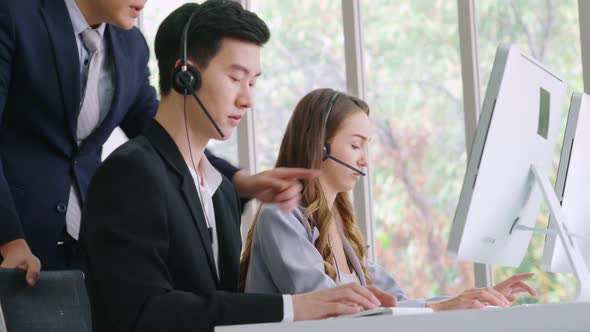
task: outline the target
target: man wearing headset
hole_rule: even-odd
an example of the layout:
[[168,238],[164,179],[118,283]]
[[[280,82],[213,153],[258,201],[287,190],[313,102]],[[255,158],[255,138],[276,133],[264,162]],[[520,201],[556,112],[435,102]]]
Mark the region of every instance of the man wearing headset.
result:
[[257,294],[238,293],[239,259],[241,249],[239,199],[232,185],[212,167],[204,153],[210,139],[227,139],[254,102],[254,88],[261,73],[260,50],[270,37],[267,25],[254,14],[243,9],[237,2],[226,0],[211,0],[200,4],[186,4],[171,13],[160,25],[155,42],[155,51],[159,68],[161,101],[155,118],[142,133],[111,154],[96,173],[90,185],[81,225],[81,243],[86,253],[87,283],[92,309],[93,331],[212,331],[215,326],[237,324],[315,319],[372,308],[379,305],[394,306],[396,300],[378,289],[352,284],[301,295]]
[[[0,1],[0,267],[25,269],[27,282],[34,285],[42,264],[44,269],[79,268],[83,265],[77,243],[81,209],[85,201],[88,184],[100,163],[102,145],[118,125],[131,138],[139,134],[154,115],[158,106],[155,90],[149,85],[147,64],[149,53],[143,36],[133,25],[146,0],[19,0],[21,1]],[[212,164],[231,180],[243,197],[255,197],[264,201],[279,201],[288,208],[297,204],[299,184],[295,178],[310,176],[310,172],[297,170],[273,170],[250,176],[245,170],[239,171],[224,160],[211,156]]]

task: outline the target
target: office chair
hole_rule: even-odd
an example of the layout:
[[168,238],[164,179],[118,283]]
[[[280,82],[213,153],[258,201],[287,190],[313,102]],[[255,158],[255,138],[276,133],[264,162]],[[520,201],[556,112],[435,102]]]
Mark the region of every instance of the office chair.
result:
[[[91,332],[90,306],[85,287],[83,273],[79,271],[42,271],[39,279],[34,287],[29,287],[25,282],[24,271],[0,269],[0,332]],[[5,327],[2,323],[2,315],[5,321]]]

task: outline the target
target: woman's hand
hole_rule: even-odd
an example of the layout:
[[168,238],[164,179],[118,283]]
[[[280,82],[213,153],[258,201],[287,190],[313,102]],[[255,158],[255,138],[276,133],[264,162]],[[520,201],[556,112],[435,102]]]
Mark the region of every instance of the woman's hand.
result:
[[530,278],[535,274],[533,273],[529,273],[525,274],[520,274],[514,275],[498,284],[493,288],[502,294],[512,304],[516,299],[514,295],[520,293],[524,292],[528,292],[532,297],[537,295],[536,291],[522,281]]

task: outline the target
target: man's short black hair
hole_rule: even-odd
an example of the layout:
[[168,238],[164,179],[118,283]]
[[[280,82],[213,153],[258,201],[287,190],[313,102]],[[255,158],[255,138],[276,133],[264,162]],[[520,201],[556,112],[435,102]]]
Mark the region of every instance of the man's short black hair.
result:
[[237,2],[229,0],[210,0],[200,4],[188,3],[174,10],[161,24],[158,29],[155,40],[155,53],[158,61],[160,93],[163,97],[171,92],[174,68],[176,61],[181,58],[181,37],[183,29],[192,14],[195,13],[188,30],[187,45],[187,57],[204,69],[218,52],[224,38],[232,38],[242,41],[251,42],[261,46],[269,40],[270,32],[266,24],[255,14],[246,10]]

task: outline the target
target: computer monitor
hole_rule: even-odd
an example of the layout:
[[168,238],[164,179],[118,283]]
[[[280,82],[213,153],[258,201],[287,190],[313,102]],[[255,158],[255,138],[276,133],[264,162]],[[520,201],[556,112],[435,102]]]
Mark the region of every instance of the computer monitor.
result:
[[449,238],[447,249],[449,255],[459,260],[507,266],[519,266],[527,250],[532,233],[528,231],[515,231],[515,225],[534,227],[542,198],[542,193],[531,170],[533,166],[543,177],[548,174],[554,154],[565,102],[565,83],[539,62],[523,53],[514,46],[500,45],[497,50],[476,133],[469,156],[465,177]]
[[[569,111],[555,187],[557,198],[561,201],[562,209],[566,222],[567,229],[573,241],[577,243],[579,249],[583,254],[586,269],[590,269],[590,203],[589,199],[590,173],[590,96],[582,93],[573,93]],[[563,246],[556,233],[557,226],[552,215],[548,225],[549,232],[546,237],[541,265],[544,271],[573,273],[572,267],[568,259]]]

